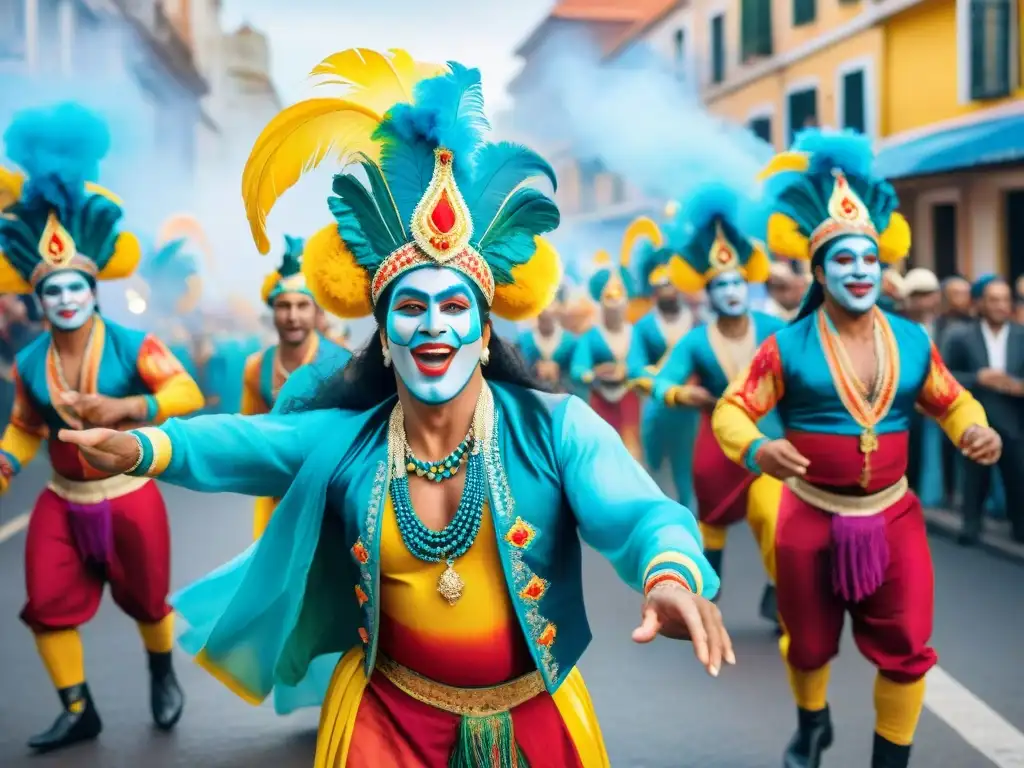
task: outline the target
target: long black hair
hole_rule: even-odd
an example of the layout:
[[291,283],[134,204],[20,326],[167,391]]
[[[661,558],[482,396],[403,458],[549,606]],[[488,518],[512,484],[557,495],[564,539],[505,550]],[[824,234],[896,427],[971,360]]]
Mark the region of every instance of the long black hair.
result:
[[[379,300],[374,310],[377,327],[364,347],[357,351],[344,367],[322,380],[316,390],[308,398],[297,398],[284,407],[284,413],[335,408],[358,411],[369,410],[397,393],[396,373],[384,364],[384,353],[380,330],[385,323],[389,303],[387,290]],[[550,392],[549,387],[534,377],[516,347],[492,332],[488,364],[481,368],[484,379]],[[489,311],[482,295],[477,292],[482,324],[490,324]]]

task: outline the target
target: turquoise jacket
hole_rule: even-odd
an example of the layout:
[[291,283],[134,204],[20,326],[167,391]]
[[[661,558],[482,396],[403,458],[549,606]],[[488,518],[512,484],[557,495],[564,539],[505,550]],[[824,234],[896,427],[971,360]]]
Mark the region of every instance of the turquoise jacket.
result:
[[[659,321],[659,316],[656,310],[650,310],[633,326],[633,338],[627,363],[630,378],[635,379],[652,378],[669,350],[669,341],[666,337]],[[692,324],[692,315],[684,309],[691,322],[683,327],[687,332]],[[678,338],[672,343],[678,343],[682,338]]]
[[[379,622],[379,520],[389,483],[386,426],[395,401],[393,396],[367,412],[328,410],[256,416],[207,416],[138,432],[145,448],[140,471],[197,491],[283,497],[263,537],[236,559],[174,596],[173,604],[191,628],[181,637],[181,645],[222,681],[251,701],[261,701],[279,684],[298,685],[313,659],[364,644],[367,675],[375,666]],[[720,582],[703,555],[699,532],[692,512],[666,497],[632,457],[613,430],[578,398],[494,383],[495,419],[492,438],[484,448],[490,503],[507,584],[522,630],[549,692],[557,689],[592,639],[584,608],[580,538],[609,559],[622,579],[636,590],[664,570],[674,571],[707,598],[716,594]]]
[[[522,356],[528,367],[532,370],[537,362],[548,359],[540,349],[537,343],[534,330],[523,331],[519,336],[517,345]],[[557,363],[562,371],[567,375],[568,373],[576,343],[576,337],[567,331],[563,330],[559,341],[550,359]]]

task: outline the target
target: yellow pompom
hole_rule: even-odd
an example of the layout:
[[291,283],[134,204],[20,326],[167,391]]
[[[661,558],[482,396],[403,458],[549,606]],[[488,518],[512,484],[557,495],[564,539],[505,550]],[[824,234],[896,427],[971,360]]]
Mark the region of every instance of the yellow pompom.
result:
[[303,253],[303,271],[309,288],[317,302],[327,312],[342,318],[356,319],[370,316],[373,310],[370,298],[370,274],[357,263],[339,235],[335,224],[330,224],[320,230],[306,241]]
[[104,281],[123,279],[129,277],[136,269],[141,259],[142,253],[140,244],[136,236],[129,232],[121,232],[117,239],[114,254],[99,274],[98,279]]
[[0,250],[0,294],[8,293],[15,294],[30,294],[34,291],[32,287],[14,268],[6,258],[1,248]]
[[668,263],[668,277],[671,283],[681,292],[687,294],[699,293],[706,287],[706,278],[681,257],[673,254]]
[[908,255],[911,245],[911,232],[908,221],[899,212],[894,212],[890,218],[889,226],[880,236],[878,241],[880,258],[883,263],[891,265],[900,263]]
[[660,248],[663,243],[663,236],[659,227],[650,217],[641,216],[631,222],[624,232],[620,252],[620,264],[623,268],[627,268],[631,262],[633,252],[637,244],[644,239],[649,240],[655,248]]
[[809,239],[800,232],[795,221],[781,213],[774,213],[769,217],[767,232],[767,246],[772,255],[778,258],[808,261],[811,257]]
[[748,283],[762,283],[766,282],[770,274],[771,268],[771,262],[767,254],[761,245],[755,244],[754,248],[741,272]]
[[776,154],[763,170],[758,174],[758,180],[762,181],[779,173],[786,172],[806,172],[809,166],[809,155],[799,152],[788,151]]
[[266,276],[261,286],[261,296],[262,300],[265,304],[269,303],[271,293],[273,292],[281,278],[280,274],[276,270]]
[[529,261],[512,269],[513,284],[497,286],[491,308],[491,312],[499,317],[512,321],[526,320],[537,316],[554,301],[562,278],[562,267],[558,253],[548,241],[538,235],[535,239],[536,251]]

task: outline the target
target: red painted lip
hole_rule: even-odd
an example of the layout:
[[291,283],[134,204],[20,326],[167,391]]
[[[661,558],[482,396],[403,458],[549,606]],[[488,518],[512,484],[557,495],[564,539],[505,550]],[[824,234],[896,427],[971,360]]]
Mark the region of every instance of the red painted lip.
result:
[[848,291],[857,298],[861,298],[869,294],[874,286],[870,283],[850,283],[845,286]]
[[423,344],[410,351],[414,361],[420,373],[428,377],[441,377],[446,374],[455,355],[456,350],[452,346],[441,344]]
[[64,319],[71,319],[77,314],[77,310],[60,310],[57,315]]

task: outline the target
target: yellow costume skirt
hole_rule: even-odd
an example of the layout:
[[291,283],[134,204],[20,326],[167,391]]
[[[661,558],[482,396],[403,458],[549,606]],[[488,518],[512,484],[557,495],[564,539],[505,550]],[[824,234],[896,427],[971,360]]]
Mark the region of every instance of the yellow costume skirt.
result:
[[[322,707],[314,768],[444,768],[457,724],[457,716],[430,708],[393,687],[380,689],[384,700],[377,696],[378,678],[383,685],[391,686],[378,671],[370,682],[363,671],[364,653],[360,647],[347,652],[338,664]],[[557,765],[561,768],[608,768],[610,764],[590,697],[579,671],[574,668],[560,687],[551,697],[571,742],[570,753],[559,756],[557,743],[549,745],[554,753],[546,756],[544,765],[534,761],[532,768]],[[403,722],[403,712],[407,708],[420,723]],[[364,707],[364,695],[373,688],[374,705]],[[529,737],[538,737],[533,733],[518,733],[520,745]],[[434,716],[445,719],[426,723]],[[564,741],[560,733],[552,742]]]

